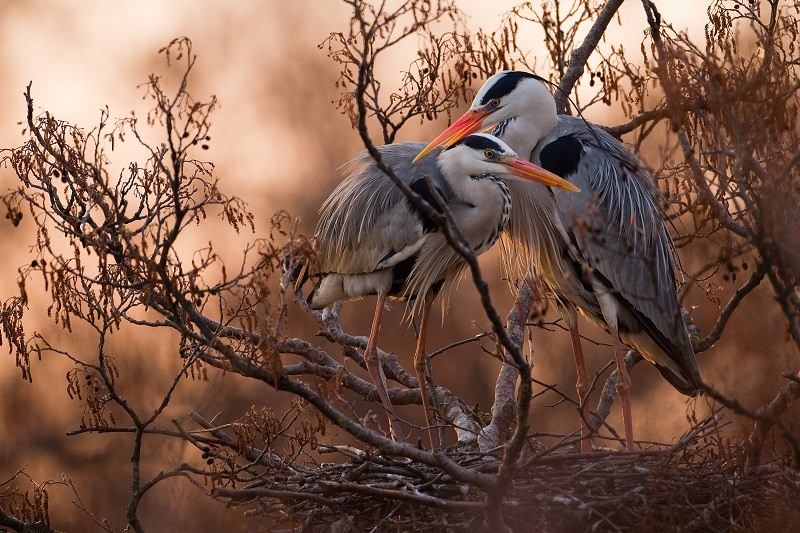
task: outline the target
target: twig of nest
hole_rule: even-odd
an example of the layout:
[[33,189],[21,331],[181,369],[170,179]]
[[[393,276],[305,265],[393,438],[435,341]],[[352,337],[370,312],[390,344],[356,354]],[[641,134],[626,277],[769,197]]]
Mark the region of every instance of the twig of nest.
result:
[[[503,502],[503,518],[514,531],[622,531],[626,530],[739,531],[800,523],[800,477],[780,457],[756,467],[747,467],[745,447],[723,438],[720,430],[725,424],[717,412],[696,425],[673,445],[650,445],[638,452],[600,451],[585,455],[563,450],[545,455],[533,452],[524,457]],[[321,446],[318,452],[336,455],[341,462],[320,464],[314,468],[276,467],[280,472],[266,472],[248,487],[217,489],[216,495],[232,504],[244,504],[251,508],[247,513],[260,515],[279,528],[300,527],[308,531],[341,531],[371,529],[386,531],[442,531],[481,527],[484,517],[486,496],[476,488],[458,481],[433,467],[399,459],[377,455],[353,446]],[[459,450],[447,453],[463,467],[495,473],[501,463],[495,456],[479,452]]]

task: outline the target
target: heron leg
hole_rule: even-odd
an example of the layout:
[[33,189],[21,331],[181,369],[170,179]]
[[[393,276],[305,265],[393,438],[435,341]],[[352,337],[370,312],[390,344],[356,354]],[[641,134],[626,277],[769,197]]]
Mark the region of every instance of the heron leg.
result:
[[431,409],[428,386],[427,359],[425,354],[429,316],[433,299],[426,294],[424,303],[422,307],[422,312],[416,348],[414,358],[414,366],[419,386],[426,423],[431,449],[438,449],[439,445],[438,439],[434,443],[434,431],[433,427],[435,420],[435,414]]
[[630,399],[631,379],[624,361],[624,350],[618,334],[617,328],[611,328],[611,333],[615,358],[618,370],[618,378],[616,388],[622,409],[625,431],[626,449],[633,452],[634,448]]
[[577,324],[569,326],[570,337],[571,339],[577,374],[577,383],[576,387],[582,415],[581,426],[581,438],[580,449],[581,453],[588,453],[592,451],[592,442],[588,425],[589,415],[588,402],[586,396],[590,386],[590,380],[587,372],[578,329]]
[[389,398],[387,384],[384,372],[377,353],[377,338],[380,327],[381,321],[386,299],[386,292],[380,292],[377,297],[377,302],[369,338],[364,357],[366,367],[375,386],[382,403],[388,415],[391,436],[396,441],[401,442],[405,442],[405,438],[399,428],[399,420]]

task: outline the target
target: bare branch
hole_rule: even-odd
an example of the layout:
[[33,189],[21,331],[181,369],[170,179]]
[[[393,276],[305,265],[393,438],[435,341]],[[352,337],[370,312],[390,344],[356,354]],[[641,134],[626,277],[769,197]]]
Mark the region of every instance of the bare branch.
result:
[[[800,371],[794,371],[791,373],[787,373],[790,381],[780,389],[773,400],[767,405],[761,407],[756,412],[763,417],[755,422],[754,426],[749,438],[750,448],[749,462],[751,467],[759,464],[763,449],[766,436],[771,427],[775,424],[774,420],[778,419],[789,407],[792,403],[800,397]],[[799,451],[796,448],[795,453]]]
[[713,329],[707,336],[700,339],[693,340],[693,346],[696,353],[704,351],[714,345],[720,338],[728,321],[734,312],[739,306],[744,297],[757,287],[763,279],[765,274],[763,266],[759,266],[745,284],[737,290],[728,302],[719,317]]
[[[495,399],[491,410],[492,416],[491,422],[481,430],[478,440],[480,450],[484,452],[497,448],[510,439],[516,422],[515,414],[516,410],[514,395],[519,374],[514,364],[504,359],[495,388]],[[514,342],[521,347],[524,339],[524,331],[527,319],[530,313],[533,296],[532,282],[526,278],[520,284],[516,300],[508,315],[507,322],[510,335]]]
[[569,65],[560,82],[555,95],[557,109],[559,113],[566,113],[570,110],[566,99],[583,73],[588,58],[595,49],[603,36],[606,29],[624,0],[608,0],[594,22],[582,44],[573,50],[570,56]]

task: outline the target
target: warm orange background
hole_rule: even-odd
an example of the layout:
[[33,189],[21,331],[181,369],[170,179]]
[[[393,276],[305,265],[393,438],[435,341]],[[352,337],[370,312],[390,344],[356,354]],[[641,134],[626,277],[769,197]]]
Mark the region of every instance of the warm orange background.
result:
[[[145,111],[138,85],[162,65],[156,51],[176,36],[189,35],[199,56],[191,91],[199,99],[215,93],[222,105],[213,118],[211,149],[203,155],[214,162],[225,192],[247,199],[263,232],[273,211],[283,207],[299,218],[305,231],[313,230],[316,208],[337,182],[336,168],[359,149],[358,137],[332,104],[337,67],[316,47],[330,32],[346,29],[349,7],[332,0],[311,0],[244,2],[181,0],[94,1],[2,0],[0,7],[0,147],[13,147],[23,142],[18,123],[24,119],[23,89],[31,79],[36,108],[87,128],[96,124],[101,106],[108,104],[112,118]],[[10,355],[0,352],[0,478],[5,479],[22,466],[37,480],[58,479],[62,472],[73,477],[89,509],[121,529],[129,492],[130,439],[120,436],[63,436],[79,424],[80,406],[66,396],[64,376],[70,365],[52,355],[33,363],[33,385],[22,381]],[[754,406],[767,401],[780,382],[779,373],[799,364],[796,350],[783,343],[783,321],[764,290],[759,290],[729,324],[731,335],[699,360],[706,380]],[[168,481],[145,499],[141,514],[145,527],[160,531],[184,529],[189,531],[248,530],[258,528],[258,521],[241,519],[240,510],[225,510],[180,479]],[[159,395],[180,364],[166,334],[154,339],[146,332],[128,332],[112,346],[131,376],[124,392],[143,408]],[[173,416],[185,421],[189,408],[226,422],[241,416],[249,406],[277,401],[266,389],[231,376],[212,374],[210,384],[184,384],[164,424]],[[671,441],[685,429],[686,400],[661,380],[653,369],[642,364],[634,371],[634,415],[638,438]],[[469,401],[488,408],[498,365],[474,346],[452,351],[435,362],[436,379]],[[535,331],[536,377],[573,391],[574,370],[566,334]],[[442,331],[434,318],[429,346],[432,350],[487,327],[470,284],[465,281],[451,303],[452,312]],[[0,296],[7,299],[16,291],[16,267],[29,260],[30,227],[25,220],[18,230],[4,221],[0,250]],[[621,9],[622,27],[613,24],[605,43],[623,43],[635,59],[646,27],[640,3],[631,0]],[[28,323],[29,331],[39,330],[61,345],[91,356],[91,344],[80,341],[80,331],[70,336],[46,323],[46,295],[33,293]],[[706,4],[690,0],[659,3],[664,19],[702,39]],[[178,444],[147,439],[145,476],[185,460],[197,460],[197,453]],[[460,1],[471,28],[496,29],[500,15],[517,2]],[[87,519],[73,507],[67,490],[52,488],[51,507],[55,528],[74,531],[89,527]],[[539,402],[532,419],[535,431],[572,431],[577,421],[568,407],[546,409],[552,398]],[[413,332],[398,325],[400,305],[386,316],[383,344],[409,363]],[[350,332],[367,334],[373,301],[347,304],[343,323]],[[214,235],[213,231],[183,244],[187,248],[210,239],[230,258],[253,236]],[[499,309],[505,314],[512,297],[500,276],[495,252],[484,257],[487,276],[493,279]],[[414,55],[414,41],[392,54],[397,65],[384,65],[380,73],[389,85]],[[691,303],[704,331],[712,324],[718,307],[695,292]],[[444,124],[412,124],[401,133],[401,139],[430,139]],[[591,370],[599,370],[610,358],[610,349],[587,347]],[[622,121],[618,113],[602,108],[587,113],[596,122],[611,124]],[[1,168],[0,189],[16,186],[10,170]],[[536,55],[538,34],[530,30],[521,39]],[[606,343],[600,330],[584,325],[584,334]],[[685,267],[697,266],[699,261],[684,257]],[[308,324],[299,327],[304,334],[314,333]],[[115,162],[124,167],[123,149]],[[611,423],[621,425],[615,409]]]

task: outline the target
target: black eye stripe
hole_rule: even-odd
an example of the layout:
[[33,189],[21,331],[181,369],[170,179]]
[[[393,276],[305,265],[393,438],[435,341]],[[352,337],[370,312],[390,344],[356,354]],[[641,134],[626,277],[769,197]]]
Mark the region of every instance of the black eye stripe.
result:
[[494,99],[499,99],[513,91],[522,79],[526,78],[541,79],[535,75],[530,73],[517,71],[512,71],[502,75],[483,96],[480,102],[481,105],[485,105],[490,101]]
[[463,144],[471,148],[478,150],[485,150],[490,149],[495,151],[495,153],[501,153],[505,150],[494,140],[484,135],[470,135],[455,144]]

